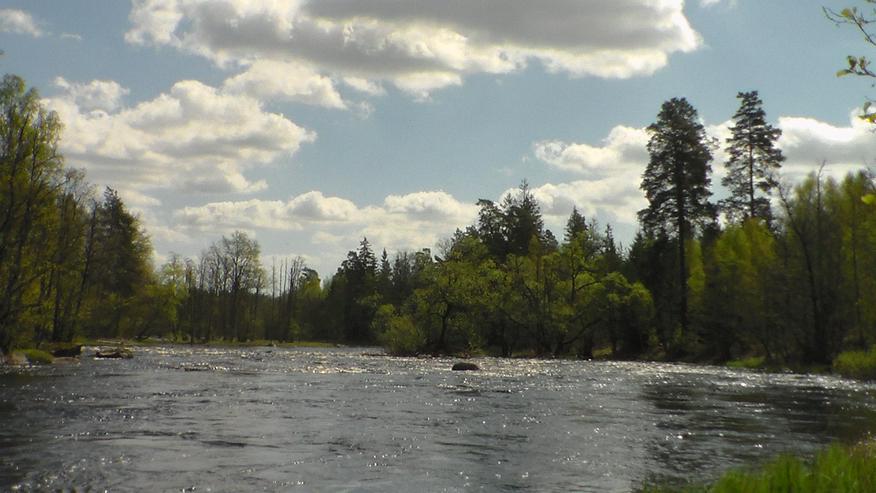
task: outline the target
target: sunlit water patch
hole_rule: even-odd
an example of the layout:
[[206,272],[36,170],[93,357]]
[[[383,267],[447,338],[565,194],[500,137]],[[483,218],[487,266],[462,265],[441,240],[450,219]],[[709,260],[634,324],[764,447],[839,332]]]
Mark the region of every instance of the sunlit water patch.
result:
[[270,491],[511,491],[630,491],[645,481],[679,482],[713,477],[729,467],[759,462],[782,452],[811,453],[831,441],[855,441],[876,428],[876,386],[831,377],[758,373],[692,365],[530,360],[476,359],[480,372],[452,372],[450,359],[389,358],[372,349],[209,348],[173,346],[140,348],[133,360],[95,360],[87,357],[72,365],[0,370],[0,490],[113,489],[131,490]]

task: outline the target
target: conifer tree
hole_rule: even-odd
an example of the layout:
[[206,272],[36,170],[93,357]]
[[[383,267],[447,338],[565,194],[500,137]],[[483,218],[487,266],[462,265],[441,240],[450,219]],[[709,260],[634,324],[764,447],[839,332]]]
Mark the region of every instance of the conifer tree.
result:
[[720,202],[721,209],[725,212],[730,220],[734,222],[749,218],[759,218],[769,222],[771,218],[770,202],[767,195],[777,186],[775,171],[779,169],[784,158],[781,151],[775,144],[781,134],[781,130],[773,127],[766,122],[761,100],[756,91],[738,93],[737,98],[741,100],[740,108],[733,117],[735,123],[731,129],[732,136],[727,139],[727,152],[730,158],[726,164],[729,173],[722,179],[722,184],[730,190],[730,196]]
[[576,206],[573,206],[573,209],[568,220],[567,221],[565,229],[565,242],[568,243],[575,239],[579,235],[583,233],[587,230],[586,218],[578,211]]
[[715,220],[715,207],[709,202],[710,190],[711,155],[710,145],[704,127],[698,120],[697,111],[683,98],[674,98],[663,103],[656,122],[647,127],[650,137],[647,147],[650,159],[642,179],[641,187],[650,205],[639,212],[639,217],[648,233],[658,236],[676,237],[678,247],[678,273],[679,291],[678,310],[679,322],[682,332],[686,332],[688,323],[688,297],[685,240],[691,238],[694,226],[703,226]]

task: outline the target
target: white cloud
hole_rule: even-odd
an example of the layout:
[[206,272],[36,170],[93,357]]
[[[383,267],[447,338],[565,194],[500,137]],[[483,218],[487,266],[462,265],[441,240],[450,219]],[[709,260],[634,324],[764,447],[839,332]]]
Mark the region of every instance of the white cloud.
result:
[[412,218],[424,221],[463,222],[472,218],[476,213],[475,206],[458,202],[452,195],[442,191],[425,191],[411,193],[403,196],[391,195],[385,198],[383,208],[388,214],[405,215]]
[[325,197],[320,191],[312,191],[300,195],[292,199],[286,205],[288,213],[291,217],[301,221],[316,222],[348,222],[356,220],[359,214],[359,210],[354,203],[348,200],[336,197]]
[[424,191],[386,197],[382,204],[360,207],[345,198],[326,196],[318,191],[310,191],[283,201],[254,200],[209,203],[198,207],[187,207],[175,212],[175,218],[183,229],[203,232],[224,233],[236,230],[267,230],[304,232],[320,250],[309,254],[322,259],[322,265],[336,264],[346,248],[352,248],[364,237],[368,237],[371,243],[396,250],[434,247],[440,239],[450,234],[457,228],[463,228],[473,223],[476,217],[477,209],[475,205],[462,203],[444,191]]
[[738,1],[734,0],[699,0],[700,7],[707,8],[713,7],[722,4],[724,4],[729,7],[735,7]]
[[16,9],[0,9],[0,32],[8,32],[18,34],[25,34],[34,37],[39,37],[43,35],[43,31],[39,27],[37,23],[31,15],[24,11]]
[[436,0],[346,0],[249,2],[244,0],[136,0],[129,16],[131,24],[125,40],[134,44],[170,46],[209,58],[221,66],[248,65],[256,60],[303,64],[314,67],[317,72],[343,80],[351,87],[373,95],[384,80],[422,100],[433,90],[461,83],[464,76],[475,73],[506,73],[520,70],[533,60],[550,70],[575,76],[626,77],[648,75],[666,65],[670,54],[694,51],[702,41],[683,13],[684,0],[546,0],[535,2],[524,0],[487,0],[475,2],[451,2]]
[[79,83],[70,83],[62,77],[57,77],[54,81],[55,86],[63,90],[68,98],[83,111],[88,112],[99,110],[106,112],[113,112],[121,106],[123,97],[129,94],[129,90],[124,88],[114,81],[108,81],[94,80],[87,84]]
[[226,80],[223,87],[228,93],[241,94],[247,94],[260,99],[276,99],[317,105],[329,108],[344,109],[348,107],[336,89],[331,79],[315,72],[312,68],[302,64],[293,62],[283,62],[271,60],[258,60],[240,74]]
[[301,144],[315,140],[315,134],[300,127],[280,114],[266,112],[259,101],[247,95],[228,92],[192,80],[176,82],[167,93],[131,107],[124,107],[121,99],[128,91],[113,81],[93,81],[87,84],[70,83],[60,77],[56,82],[62,93],[45,101],[47,107],[58,112],[66,127],[60,148],[72,166],[87,168],[90,179],[97,182],[141,190],[167,189],[190,192],[253,192],[266,188],[265,181],[251,182],[244,174],[249,169],[274,163],[295,153]]
[[536,157],[551,166],[580,175],[582,178],[568,183],[546,184],[531,190],[541,205],[544,214],[553,217],[554,224],[568,217],[574,205],[587,216],[592,217],[597,215],[614,221],[632,224],[636,223],[636,212],[647,205],[639,186],[642,175],[649,159],[646,147],[649,137],[645,129],[616,125],[602,142],[596,146],[580,143],[568,143],[560,141],[543,141],[533,144],[533,151]]
[[633,169],[639,173],[643,170],[642,166],[648,159],[646,147],[649,137],[646,130],[623,126],[615,126],[603,141],[601,146],[593,146],[586,144],[571,144],[560,141],[538,141],[533,147],[536,157],[550,165],[560,169],[587,175],[594,179]]
[[359,220],[361,212],[353,202],[339,197],[327,197],[318,191],[310,191],[284,201],[277,200],[269,201],[257,199],[208,203],[202,206],[186,207],[174,215],[185,226],[203,230],[226,231],[242,228],[252,229],[256,228],[292,231],[300,230],[307,224],[353,223]]
[[344,83],[355,90],[370,96],[379,96],[385,94],[385,90],[380,84],[363,78],[355,77],[344,77]]
[[795,181],[817,169],[823,161],[827,163],[826,172],[835,177],[840,177],[851,171],[873,165],[876,154],[876,140],[873,135],[872,126],[857,117],[858,110],[851,112],[849,126],[836,126],[805,117],[779,117],[778,125],[783,133],[779,143],[787,159],[783,166],[783,174]]

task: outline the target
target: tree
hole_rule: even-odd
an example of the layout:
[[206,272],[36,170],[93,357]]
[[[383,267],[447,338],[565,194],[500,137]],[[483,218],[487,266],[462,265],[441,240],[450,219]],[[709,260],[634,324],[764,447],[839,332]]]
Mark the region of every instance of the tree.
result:
[[104,193],[104,200],[96,209],[95,220],[93,264],[93,274],[89,274],[96,289],[96,296],[106,301],[94,307],[91,314],[91,329],[116,337],[123,335],[123,320],[127,318],[129,309],[135,297],[151,280],[153,274],[150,259],[151,245],[148,237],[141,227],[138,218],[131,214],[116,191],[107,187]]
[[830,363],[844,337],[847,324],[841,318],[840,288],[842,284],[841,231],[836,216],[831,214],[827,206],[826,196],[833,195],[836,184],[831,180],[824,180],[820,171],[813,173],[802,183],[795,187],[793,197],[780,188],[780,196],[783,212],[783,228],[786,233],[789,286],[793,298],[786,316],[797,319],[795,324],[803,331],[799,339],[804,362]]
[[248,336],[251,327],[242,327],[246,332],[241,332],[245,307],[245,295],[253,291],[258,291],[262,286],[263,280],[263,271],[260,261],[260,246],[256,241],[251,239],[243,232],[235,231],[230,238],[222,237],[220,243],[221,261],[225,271],[229,301],[228,307],[231,333],[236,340],[242,340],[242,336]]
[[0,352],[7,352],[13,343],[14,331],[20,330],[29,306],[39,301],[34,298],[38,282],[49,264],[47,257],[49,250],[44,247],[50,240],[46,221],[55,211],[55,190],[62,173],[63,158],[57,151],[57,144],[60,134],[61,124],[56,114],[43,109],[37,90],[26,88],[25,82],[17,76],[5,75],[0,84]]
[[576,206],[575,205],[566,224],[565,231],[564,241],[568,243],[574,240],[578,236],[587,230],[587,226],[585,217],[579,213]]
[[[851,25],[862,34],[866,43],[876,47],[876,32],[872,31],[871,25],[876,21],[876,7],[864,8],[852,7],[843,9],[839,11],[825,7],[823,9],[827,17],[838,25]],[[837,76],[855,75],[872,78],[876,78],[876,72],[870,67],[871,61],[865,56],[847,55],[847,67],[838,71]],[[872,109],[872,100],[868,100],[863,107],[861,118],[872,123],[876,123],[876,110]],[[876,4],[876,0],[862,0],[868,4]]]
[[638,213],[647,232],[663,236],[673,236],[677,239],[678,255],[678,281],[679,285],[678,320],[683,336],[688,330],[688,272],[686,262],[686,241],[691,238],[695,226],[703,226],[715,220],[715,207],[709,202],[710,192],[711,153],[709,140],[694,108],[683,98],[673,98],[662,105],[657,121],[648,127],[650,138],[647,147],[650,159],[643,176],[641,187],[650,205]]
[[784,158],[779,148],[775,147],[775,143],[781,135],[781,130],[773,127],[766,122],[761,100],[756,91],[738,93],[737,98],[741,100],[740,107],[733,118],[735,123],[731,129],[731,136],[727,140],[727,152],[730,158],[726,164],[729,173],[722,179],[722,184],[730,190],[730,197],[721,201],[721,207],[732,221],[737,222],[746,218],[761,218],[769,223],[771,219],[770,199],[764,196],[777,186],[775,172],[779,169]]
[[342,264],[335,277],[342,283],[343,315],[341,322],[347,340],[362,343],[371,341],[370,329],[372,320],[378,307],[377,284],[377,261],[367,237],[362,239],[358,250],[348,252],[347,258]]

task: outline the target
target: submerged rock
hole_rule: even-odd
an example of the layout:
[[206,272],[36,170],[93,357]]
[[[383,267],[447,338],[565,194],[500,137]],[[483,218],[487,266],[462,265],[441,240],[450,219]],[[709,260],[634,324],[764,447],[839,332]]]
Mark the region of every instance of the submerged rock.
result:
[[95,358],[108,359],[128,359],[133,358],[133,351],[129,348],[120,347],[118,348],[102,348],[98,350],[95,354]]
[[458,362],[453,365],[452,370],[455,371],[476,371],[481,369],[475,364],[468,362]]

